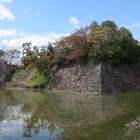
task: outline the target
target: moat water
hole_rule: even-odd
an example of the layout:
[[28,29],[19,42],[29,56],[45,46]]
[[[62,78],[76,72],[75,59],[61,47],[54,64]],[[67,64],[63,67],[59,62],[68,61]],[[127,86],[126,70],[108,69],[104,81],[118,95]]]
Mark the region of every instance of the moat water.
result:
[[140,140],[140,92],[120,93],[116,94],[100,95],[89,94],[79,93],[48,93],[45,91],[19,90],[5,90],[1,89],[0,92],[0,140]]

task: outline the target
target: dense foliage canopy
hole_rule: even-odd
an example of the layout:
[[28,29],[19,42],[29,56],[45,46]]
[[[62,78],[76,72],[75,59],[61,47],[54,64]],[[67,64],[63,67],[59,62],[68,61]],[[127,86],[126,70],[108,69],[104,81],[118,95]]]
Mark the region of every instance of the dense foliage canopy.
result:
[[73,61],[85,60],[92,61],[95,63],[104,62],[116,64],[125,63],[133,63],[140,62],[140,46],[138,45],[138,41],[134,39],[130,31],[124,27],[120,27],[120,29],[115,23],[115,22],[108,20],[107,20],[99,24],[95,21],[94,21],[88,26],[78,29],[73,33],[68,36],[63,37],[54,43],[49,43],[48,45],[44,46],[41,48],[32,45],[32,43],[24,43],[23,46],[23,54],[22,61],[23,67],[26,67],[31,64],[35,64],[33,65],[42,72],[47,75],[49,75],[54,65],[61,65],[69,63]]

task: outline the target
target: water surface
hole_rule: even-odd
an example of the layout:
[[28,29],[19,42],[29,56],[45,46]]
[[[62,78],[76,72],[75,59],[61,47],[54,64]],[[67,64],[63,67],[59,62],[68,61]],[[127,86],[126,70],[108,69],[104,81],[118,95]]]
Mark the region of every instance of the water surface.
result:
[[46,91],[16,90],[0,90],[0,140],[86,140],[84,139],[91,140],[140,140],[140,92],[126,93],[113,94],[105,95],[99,95],[79,93],[47,93]]

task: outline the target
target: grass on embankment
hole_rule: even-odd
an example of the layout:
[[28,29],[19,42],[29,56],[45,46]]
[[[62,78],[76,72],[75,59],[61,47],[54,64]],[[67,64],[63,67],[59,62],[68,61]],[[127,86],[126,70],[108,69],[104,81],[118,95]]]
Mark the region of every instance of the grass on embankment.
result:
[[23,70],[19,70],[14,73],[12,77],[11,84],[10,82],[11,86],[17,87],[28,88],[43,88],[48,82],[45,76],[42,74],[40,72],[37,68],[31,68],[29,69]]
[[35,68],[33,69],[31,69],[31,77],[29,81],[27,83],[28,88],[29,87],[42,86],[45,84],[46,84],[47,81],[43,74],[40,74],[38,70]]

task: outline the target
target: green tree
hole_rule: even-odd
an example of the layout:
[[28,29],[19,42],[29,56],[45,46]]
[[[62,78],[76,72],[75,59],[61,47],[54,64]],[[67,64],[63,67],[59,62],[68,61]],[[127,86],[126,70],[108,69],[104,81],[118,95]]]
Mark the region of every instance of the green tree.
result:
[[123,27],[122,27],[119,29],[117,25],[112,21],[108,20],[103,22],[102,22],[100,26],[96,26],[96,28],[92,29],[91,27],[90,32],[88,38],[91,43],[91,44],[89,47],[89,55],[93,60],[98,62],[103,61],[105,61],[111,63],[123,63],[134,62],[138,62],[140,58],[139,51],[140,53],[140,47],[139,49],[138,43],[133,37],[130,31],[127,29]]
[[90,24],[89,28],[91,28],[89,29],[93,31],[95,29],[99,27],[99,26],[98,22],[94,21]]
[[118,28],[118,26],[114,23],[116,22],[109,20],[107,20],[101,23],[102,28],[103,27],[110,28],[108,29],[114,30]]

